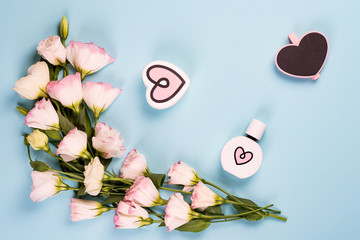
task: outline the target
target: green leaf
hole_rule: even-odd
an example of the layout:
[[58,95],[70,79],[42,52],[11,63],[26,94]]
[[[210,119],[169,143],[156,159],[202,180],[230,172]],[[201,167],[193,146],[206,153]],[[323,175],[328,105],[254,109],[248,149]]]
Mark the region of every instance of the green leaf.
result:
[[79,128],[87,133],[88,138],[91,138],[93,133],[93,130],[92,125],[90,120],[89,115],[87,111],[85,106],[83,105],[82,104],[78,118],[78,122]]
[[259,207],[256,203],[251,200],[243,198],[241,198],[231,195],[230,196],[229,194],[228,199],[236,201],[238,200],[242,203],[246,204],[247,205],[251,205],[255,207]]
[[[252,205],[253,207],[244,207],[240,205],[237,205],[233,204],[234,209],[235,208],[238,213],[243,213],[251,211],[251,208],[254,209],[256,209],[260,207],[255,203],[252,201],[248,199],[236,197],[232,195],[228,195],[228,197],[227,198],[234,201],[239,201],[244,204],[248,205]],[[249,221],[257,221],[263,218],[262,217],[260,214],[264,214],[264,212],[262,211],[257,212],[259,213],[251,213],[244,216],[245,219]]]
[[85,185],[82,185],[79,189],[78,193],[77,191],[77,196],[79,197],[85,195],[86,193]]
[[56,81],[58,79],[58,75],[61,69],[61,66],[55,66],[51,64],[47,61],[45,59],[41,58],[41,62],[42,61],[46,62],[48,66],[49,72],[50,81]]
[[67,119],[67,118],[63,116],[59,110],[57,112],[59,117],[59,121],[62,132],[66,135],[69,131],[75,128],[74,124]]
[[32,168],[36,171],[43,172],[45,172],[49,170],[49,166],[44,163],[45,162],[37,161],[31,161],[30,164]]
[[162,223],[157,226],[160,227],[165,227],[166,226],[164,221],[163,223],[162,221]]
[[54,146],[54,147],[58,148],[58,146],[60,142],[58,141],[50,141],[48,142]]
[[104,200],[103,204],[117,203],[123,200],[124,196],[112,195],[110,195]]
[[223,213],[220,205],[216,205],[218,206],[211,206],[207,208],[203,211],[203,214],[208,215],[223,215]]
[[103,165],[105,169],[109,166],[112,160],[112,158],[106,159],[100,156],[99,157],[100,161],[102,165]]
[[57,140],[62,140],[62,136],[58,131],[52,130],[45,130],[45,134],[50,138]]
[[154,173],[150,173],[146,176],[150,178],[156,187],[156,188],[160,188],[164,182],[165,178],[165,174],[158,174]]
[[26,116],[29,111],[28,109],[21,107],[17,107],[15,108],[19,111],[18,112],[24,116]]
[[179,231],[192,232],[199,232],[205,230],[210,225],[210,221],[205,219],[194,219],[189,222],[175,229]]

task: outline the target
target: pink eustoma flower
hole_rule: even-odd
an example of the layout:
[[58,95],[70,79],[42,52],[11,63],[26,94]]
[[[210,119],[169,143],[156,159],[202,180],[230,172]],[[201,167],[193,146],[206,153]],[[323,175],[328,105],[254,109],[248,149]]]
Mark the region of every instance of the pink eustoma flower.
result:
[[80,72],[75,74],[66,76],[66,77],[58,81],[53,81],[47,84],[46,90],[50,97],[57,100],[58,101],[63,105],[66,107],[73,109],[74,111],[78,113],[79,111],[79,107],[82,101],[83,96],[82,93],[82,88],[80,76]]
[[191,198],[191,208],[194,209],[198,209],[202,211],[206,209],[207,207],[212,206],[223,204],[225,201],[225,199],[219,196],[209,188],[203,183],[200,181],[195,185]]
[[30,198],[35,202],[43,201],[47,198],[55,195],[62,190],[63,190],[67,189],[64,183],[62,183],[60,176],[56,172],[52,171],[41,172],[37,171],[32,171],[31,176],[33,183],[31,187],[32,191],[30,195]]
[[60,37],[56,35],[55,36],[51,36],[41,41],[40,42],[37,47],[37,50],[39,54],[40,55],[50,63],[53,65],[62,65],[66,63],[66,50],[62,43],[61,44]]
[[200,214],[193,211],[187,202],[185,202],[183,196],[179,193],[173,193],[175,194],[171,195],[166,206],[165,213],[165,224],[169,232],[187,223],[192,220],[192,219],[200,216]]
[[182,185],[184,186],[184,190],[188,191],[192,189],[192,188],[196,183],[200,181],[200,179],[195,170],[187,165],[181,161],[179,161],[179,162],[171,166],[171,167],[168,173],[169,180],[169,184]]
[[98,119],[101,113],[107,109],[112,103],[119,94],[120,94],[121,90],[113,87],[108,83],[102,83],[104,82],[95,83],[89,81],[82,85],[83,91],[83,96],[84,100],[89,108],[92,110],[95,119]]
[[81,199],[71,198],[70,209],[71,207],[71,220],[74,221],[78,221],[87,219],[91,219],[99,216],[104,212],[108,211],[109,210],[107,207],[103,207],[99,202],[90,200]]
[[130,188],[126,190],[126,194],[124,198],[124,201],[132,201],[143,207],[150,207],[158,205],[164,205],[165,201],[160,197],[160,193],[159,192],[151,180],[151,179],[143,176],[139,176],[141,177],[138,177]]
[[70,42],[66,49],[67,55],[68,60],[77,71],[81,73],[81,77],[83,80],[85,76],[92,74],[98,71],[105,66],[115,61],[115,59],[106,53],[106,52],[103,48],[99,47],[93,43],[85,43],[70,41]]
[[95,127],[95,135],[96,136],[92,137],[92,141],[93,147],[97,150],[102,153],[102,157],[106,159],[114,157],[121,157],[125,153],[125,149],[123,145],[123,141],[125,141],[119,136],[121,136],[120,132],[119,132],[102,122],[99,122]]
[[57,114],[50,100],[46,100],[44,97],[43,99],[35,103],[35,107],[28,112],[26,117],[25,120],[25,125],[26,125],[32,128],[36,128],[44,130],[55,130],[59,131],[60,130],[59,119]]
[[134,180],[138,177],[143,175],[148,172],[147,162],[145,156],[137,151],[136,149],[132,149],[134,150],[130,151],[125,159],[123,164],[120,169],[120,177],[125,179]]
[[56,150],[56,154],[60,155],[63,160],[67,162],[74,160],[74,159],[82,157],[82,158],[91,159],[91,155],[90,154],[87,150],[87,135],[85,132],[78,130],[75,126],[75,128],[68,132],[68,133],[62,140],[58,146],[58,149]]
[[151,224],[153,220],[150,218],[148,212],[144,209],[135,203],[133,202],[128,202],[120,201],[117,207],[116,212],[114,219],[115,228],[118,229],[126,229],[139,228],[145,225],[147,225]]

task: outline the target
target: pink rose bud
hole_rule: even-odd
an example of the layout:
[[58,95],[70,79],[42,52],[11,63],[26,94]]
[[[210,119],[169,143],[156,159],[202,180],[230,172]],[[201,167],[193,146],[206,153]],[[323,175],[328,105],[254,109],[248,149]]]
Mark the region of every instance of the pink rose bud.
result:
[[98,157],[94,157],[89,164],[85,166],[84,177],[85,177],[84,182],[85,188],[87,193],[93,196],[94,196],[98,195],[102,187],[102,182],[104,175],[104,167],[101,163]]
[[79,111],[79,107],[82,101],[83,96],[82,93],[82,87],[81,82],[80,75],[81,74],[77,73],[75,74],[66,76],[66,77],[58,81],[53,81],[48,84],[46,90],[50,97],[59,101],[64,106],[72,109],[76,112],[78,113]]
[[142,154],[138,153],[136,149],[130,151],[125,159],[123,164],[120,169],[120,177],[125,179],[134,180],[138,177],[143,175],[147,172],[149,171],[147,167],[147,162],[145,156]]
[[83,80],[85,76],[92,74],[98,71],[110,63],[115,61],[115,59],[106,53],[104,49],[99,47],[92,43],[85,43],[70,41],[70,42],[66,49],[67,55],[68,60],[77,71],[81,73],[81,77]]
[[87,135],[85,132],[78,130],[76,126],[75,128],[68,132],[68,133],[62,140],[58,146],[58,149],[56,150],[56,154],[61,156],[61,157],[64,161],[68,162],[81,157],[82,158],[91,159],[91,155],[90,154],[87,150]]
[[100,114],[108,108],[119,94],[121,91],[121,89],[114,88],[108,83],[104,83],[102,82],[96,83],[88,81],[84,84],[82,84],[83,92],[83,96],[84,100],[89,108],[91,109],[94,114],[94,118],[97,119],[99,118]]
[[225,201],[222,197],[219,196],[209,188],[203,183],[200,181],[195,185],[194,190],[191,197],[191,208],[194,209],[198,209],[202,211],[206,209],[207,207],[212,206],[223,204]]
[[62,44],[59,36],[51,36],[41,41],[40,42],[37,47],[37,50],[40,56],[47,60],[50,64],[55,65],[61,65],[66,63],[66,50],[63,44]]
[[126,194],[124,198],[124,201],[132,201],[143,207],[150,207],[158,205],[164,205],[165,201],[160,197],[160,193],[159,192],[151,180],[151,179],[143,176],[139,176],[141,177],[138,177],[130,188],[126,190]]
[[173,193],[175,194],[171,195],[166,206],[165,213],[165,224],[169,232],[187,223],[192,220],[192,219],[200,216],[200,214],[195,212],[192,210],[187,202],[185,202],[183,196],[179,193]]
[[106,159],[114,157],[121,157],[125,153],[125,149],[123,145],[123,141],[125,141],[119,136],[121,136],[120,132],[119,132],[102,122],[99,122],[95,127],[95,135],[92,139],[92,143],[94,148],[98,151],[102,153],[102,157]]
[[46,85],[50,82],[49,71],[47,64],[43,60],[29,67],[27,76],[19,79],[15,84],[14,90],[23,98],[31,100],[34,100],[40,97],[46,97]]
[[179,162],[173,165],[170,169],[168,173],[169,180],[169,184],[182,185],[184,185],[188,190],[190,186],[194,186],[196,183],[200,181],[200,179],[198,176],[196,171],[181,161],[179,161]]
[[35,107],[28,112],[25,119],[25,125],[26,125],[32,128],[36,128],[44,130],[55,130],[59,131],[60,130],[59,119],[57,114],[50,100],[46,100],[44,97],[43,99],[35,103]]
[[86,219],[91,219],[100,216],[102,213],[111,210],[106,207],[101,205],[99,202],[90,200],[71,198],[70,209],[71,207],[71,220],[74,221],[78,221]]
[[133,202],[128,202],[120,201],[117,207],[116,212],[114,219],[115,228],[118,229],[126,229],[139,228],[143,226],[151,224],[153,220],[150,218],[148,212],[144,209],[135,203]]
[[62,190],[66,190],[66,186],[61,180],[60,175],[53,171],[40,172],[36,171],[32,171],[31,176],[33,183],[32,187],[31,185],[32,191],[29,197],[35,202],[37,202],[45,200],[47,198],[55,195]]

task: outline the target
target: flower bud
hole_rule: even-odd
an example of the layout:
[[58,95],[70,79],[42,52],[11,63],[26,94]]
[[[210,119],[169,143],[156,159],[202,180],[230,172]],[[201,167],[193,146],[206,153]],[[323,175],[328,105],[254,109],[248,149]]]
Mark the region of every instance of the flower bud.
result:
[[29,135],[26,138],[28,142],[34,150],[40,150],[49,151],[48,140],[48,138],[46,134],[36,129]]
[[69,24],[65,16],[64,15],[61,21],[59,30],[60,36],[63,42],[64,41],[66,40],[68,36]]

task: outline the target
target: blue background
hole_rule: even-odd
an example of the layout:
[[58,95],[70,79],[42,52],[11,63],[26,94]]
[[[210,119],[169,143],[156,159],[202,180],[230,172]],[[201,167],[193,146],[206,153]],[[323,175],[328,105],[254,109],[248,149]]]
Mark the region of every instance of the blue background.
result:
[[[277,1],[168,1],[164,0],[142,1],[44,1],[1,1],[0,6],[1,132],[0,144],[1,148],[1,211],[0,226],[2,239],[141,239],[187,239],[194,236],[198,239],[217,239],[225,237],[231,239],[360,239],[359,217],[360,211],[359,173],[360,161],[358,152],[360,84],[358,73],[360,51],[357,42],[360,37],[358,1]],[[114,103],[102,116],[101,120],[122,132],[127,150],[137,147],[147,158],[152,172],[166,172],[174,162],[181,160],[198,170],[199,175],[222,186],[237,195],[250,198],[262,206],[273,202],[289,219],[287,223],[271,219],[258,222],[239,222],[214,224],[204,232],[198,234],[175,232],[168,233],[165,228],[147,227],[137,230],[114,230],[111,211],[96,219],[74,223],[70,221],[69,203],[73,192],[63,192],[40,203],[30,201],[31,172],[21,134],[30,130],[23,125],[24,118],[14,110],[17,103],[26,103],[12,89],[16,80],[25,75],[27,68],[39,59],[35,49],[39,41],[57,33],[58,24],[64,14],[70,22],[69,40],[92,42],[103,47],[117,61],[87,79],[93,81],[105,81],[124,90]],[[290,78],[279,72],[274,65],[274,57],[279,48],[288,43],[287,36],[294,31],[299,37],[312,29],[326,34],[330,45],[328,59],[317,81]],[[260,143],[264,154],[263,165],[257,174],[247,180],[240,180],[223,171],[220,164],[220,152],[224,143],[233,137],[242,135],[253,116],[269,125]],[[171,62],[183,69],[192,81],[189,90],[179,103],[167,110],[154,110],[145,101],[145,88],[141,80],[141,71],[146,64],[154,60],[163,60]],[[123,159],[117,159],[111,166],[116,172],[120,169]],[[40,153],[33,153],[34,157],[44,158]]]

